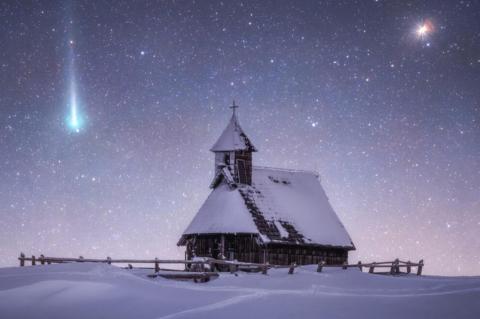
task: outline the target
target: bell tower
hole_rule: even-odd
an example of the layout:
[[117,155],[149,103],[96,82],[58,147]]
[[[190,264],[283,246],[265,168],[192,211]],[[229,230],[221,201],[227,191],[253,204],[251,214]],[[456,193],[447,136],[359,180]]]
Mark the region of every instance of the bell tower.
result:
[[[236,184],[251,185],[252,181],[252,153],[257,151],[249,139],[240,126],[237,116],[237,106],[233,100],[233,104],[229,107],[232,109],[232,116],[227,126],[217,141],[210,150],[215,154],[215,177],[223,172],[223,173],[230,174]],[[224,169],[225,169],[229,172],[226,173]]]

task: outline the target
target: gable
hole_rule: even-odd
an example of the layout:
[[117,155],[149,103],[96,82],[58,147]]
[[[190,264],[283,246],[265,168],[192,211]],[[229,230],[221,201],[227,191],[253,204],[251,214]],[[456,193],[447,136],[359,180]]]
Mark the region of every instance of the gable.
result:
[[244,202],[237,189],[230,188],[226,183],[222,182],[211,193],[201,207],[183,234],[204,234],[227,233],[250,233],[254,234],[258,232],[249,212],[246,208]]

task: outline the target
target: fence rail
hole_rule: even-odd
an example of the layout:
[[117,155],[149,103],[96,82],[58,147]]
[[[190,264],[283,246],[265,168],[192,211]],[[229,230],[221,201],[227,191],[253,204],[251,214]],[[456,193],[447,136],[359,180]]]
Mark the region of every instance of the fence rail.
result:
[[[407,274],[411,273],[413,267],[417,267],[417,275],[421,275],[423,269],[424,263],[423,259],[416,263],[409,261],[402,261],[396,258],[394,261],[363,263],[360,261],[356,264],[331,265],[325,264],[321,261],[318,265],[317,271],[320,273],[323,267],[341,267],[344,269],[358,267],[362,272],[364,268],[368,268],[368,273],[381,274],[392,274],[390,275],[402,274],[401,269],[405,268]],[[390,270],[386,272],[375,272],[375,268],[389,268]]]
[[[293,274],[295,269],[298,265],[294,263],[287,265],[275,265],[267,263],[250,263],[226,260],[221,260],[209,258],[205,258],[201,260],[185,260],[149,259],[144,260],[140,259],[113,259],[107,256],[105,259],[85,258],[81,256],[77,258],[65,257],[49,257],[42,254],[38,257],[35,256],[27,257],[22,252],[18,258],[21,267],[25,266],[27,262],[31,262],[31,266],[58,263],[87,262],[113,264],[114,263],[128,264],[128,268],[133,269],[132,264],[153,264],[154,273],[153,277],[158,276],[181,279],[188,278],[195,280],[199,278],[210,278],[214,272],[220,268],[234,273],[242,270],[257,271],[267,275],[269,269],[288,268],[288,274]],[[346,264],[334,265],[323,262],[318,263],[317,272],[322,272],[323,268],[340,268],[344,269],[353,268],[357,268],[361,271],[368,268],[368,272],[374,274],[385,274],[396,275],[404,273],[409,274],[414,266],[417,270],[416,274],[421,276],[424,263],[422,259],[417,263],[395,259],[394,261],[363,263],[360,261],[355,264]],[[162,271],[170,271],[173,269],[161,269],[160,264],[181,264],[185,265],[184,274],[171,274],[159,273]],[[385,267],[387,271],[379,272],[375,272],[375,269],[381,269]],[[406,270],[403,273],[402,268]]]

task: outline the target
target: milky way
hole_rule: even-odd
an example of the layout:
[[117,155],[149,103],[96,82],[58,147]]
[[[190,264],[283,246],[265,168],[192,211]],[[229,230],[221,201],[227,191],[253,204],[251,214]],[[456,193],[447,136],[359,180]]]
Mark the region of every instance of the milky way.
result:
[[[180,235],[208,194],[213,168],[213,155],[208,150],[229,121],[231,100],[237,101],[240,123],[259,151],[253,155],[255,165],[317,170],[331,202],[358,247],[350,260],[381,261],[397,257],[414,260],[425,259],[427,274],[480,274],[480,89],[480,4],[473,1],[360,1],[336,1],[186,2],[76,1],[69,7],[65,1],[36,1],[32,3],[10,2],[0,4],[0,111],[0,266],[14,265],[20,250],[28,254],[105,257],[183,257],[183,251],[175,246]],[[89,115],[78,133],[73,134],[65,118],[72,109],[72,78],[68,76],[73,56],[75,103],[80,116]],[[427,21],[434,29],[417,32]],[[71,20],[74,24],[75,38],[71,38]]]

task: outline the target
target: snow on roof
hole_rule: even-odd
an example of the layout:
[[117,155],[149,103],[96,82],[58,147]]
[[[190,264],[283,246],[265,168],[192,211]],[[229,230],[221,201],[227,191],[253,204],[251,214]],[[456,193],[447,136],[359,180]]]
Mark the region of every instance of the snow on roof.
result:
[[249,150],[254,152],[257,150],[243,131],[239,123],[235,111],[231,118],[229,123],[221,135],[213,146],[210,150],[213,152],[229,151],[242,150]]
[[257,234],[264,241],[271,243],[309,244],[339,247],[354,249],[354,246],[346,230],[334,211],[318,179],[318,175],[313,172],[254,167],[252,174],[253,178],[252,185],[241,185],[237,188],[231,188],[224,182],[214,189],[186,230],[183,235],[195,234],[232,233],[248,233]]
[[252,219],[250,214],[245,205],[243,199],[237,190],[232,190],[226,183],[222,183],[214,189],[203,204],[190,224],[183,234],[210,233],[258,233],[257,229]]
[[236,183],[228,168],[229,167],[224,166],[222,169],[218,170],[217,174],[215,176],[210,185],[210,188],[214,188],[221,182],[223,178],[226,183],[232,188],[236,187]]

